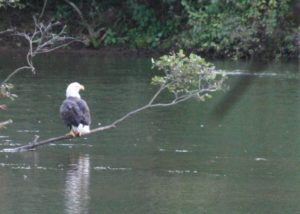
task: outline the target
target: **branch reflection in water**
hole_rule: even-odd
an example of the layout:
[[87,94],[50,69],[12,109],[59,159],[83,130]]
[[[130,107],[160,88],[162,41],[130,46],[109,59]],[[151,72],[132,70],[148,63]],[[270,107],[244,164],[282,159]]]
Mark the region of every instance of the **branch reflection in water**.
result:
[[90,159],[88,155],[80,156],[74,160],[71,160],[70,168],[67,172],[65,184],[65,205],[66,213],[79,214],[88,213],[89,196],[90,174]]

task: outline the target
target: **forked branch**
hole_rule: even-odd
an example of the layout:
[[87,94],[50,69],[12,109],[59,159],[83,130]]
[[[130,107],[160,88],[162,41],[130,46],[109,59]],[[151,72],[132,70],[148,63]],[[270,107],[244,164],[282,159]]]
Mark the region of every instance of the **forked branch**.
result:
[[[33,60],[36,55],[44,53],[48,53],[65,46],[77,40],[75,38],[71,37],[65,35],[65,30],[66,26],[64,26],[56,33],[54,29],[58,27],[61,24],[58,22],[50,22],[46,25],[42,22],[38,21],[35,17],[33,17],[34,23],[34,28],[33,32],[29,33],[24,32],[14,31],[13,35],[21,37],[25,39],[28,45],[28,51],[26,55],[26,62],[27,64],[23,66],[18,68],[8,75],[1,83],[1,85],[5,84],[15,75],[21,71],[26,70],[30,70],[35,75],[35,67],[33,63]],[[12,29],[7,31],[12,32]]]
[[[80,41],[72,37],[65,35],[65,30],[66,26],[59,27],[62,25],[58,22],[50,22],[46,24],[33,17],[34,24],[34,28],[33,32],[19,32],[14,29],[10,29],[2,32],[3,34],[8,33],[12,35],[21,37],[25,39],[28,45],[28,50],[26,56],[26,65],[23,66],[16,69],[8,75],[5,79],[1,81],[0,85],[1,91],[1,96],[6,97],[13,99],[16,95],[10,93],[10,89],[13,88],[13,85],[8,83],[11,79],[13,77],[17,74],[22,71],[28,70],[35,74],[36,72],[35,67],[33,61],[34,57],[40,54],[48,53],[65,46],[75,41]],[[60,28],[57,33],[57,28]]]

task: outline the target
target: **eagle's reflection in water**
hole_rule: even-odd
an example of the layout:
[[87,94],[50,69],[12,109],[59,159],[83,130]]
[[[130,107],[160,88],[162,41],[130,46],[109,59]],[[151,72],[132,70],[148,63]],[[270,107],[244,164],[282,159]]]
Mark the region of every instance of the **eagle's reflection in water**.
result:
[[70,168],[67,172],[65,183],[65,205],[66,213],[73,214],[77,214],[88,213],[89,194],[90,176],[90,159],[88,155],[83,155],[71,160]]

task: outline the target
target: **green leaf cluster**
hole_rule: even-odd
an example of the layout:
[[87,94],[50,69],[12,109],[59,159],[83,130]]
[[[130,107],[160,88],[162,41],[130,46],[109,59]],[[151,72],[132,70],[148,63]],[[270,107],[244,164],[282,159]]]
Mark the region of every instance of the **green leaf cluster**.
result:
[[178,53],[173,53],[169,55],[165,55],[161,57],[157,60],[152,59],[153,67],[159,70],[163,71],[164,75],[160,76],[156,76],[152,78],[152,84],[161,86],[166,88],[177,97],[180,97],[188,95],[197,95],[200,99],[211,98],[210,92],[220,90],[224,88],[224,81],[226,77],[225,73],[221,71],[217,71],[214,65],[208,62],[203,58],[197,55],[192,53],[187,56],[181,49]]
[[273,0],[259,0],[253,1],[245,0],[237,1],[229,0],[225,2],[220,0],[210,1],[204,1],[182,0],[182,4],[189,18],[187,23],[191,28],[187,31],[183,31],[179,46],[199,51],[199,52],[215,56],[231,57],[236,59],[241,58],[248,58],[256,54],[260,54],[266,58],[275,57],[288,56],[296,53],[295,49],[297,46],[297,36],[299,32],[295,26],[295,19],[292,10],[294,3],[289,0],[283,0],[279,1]]

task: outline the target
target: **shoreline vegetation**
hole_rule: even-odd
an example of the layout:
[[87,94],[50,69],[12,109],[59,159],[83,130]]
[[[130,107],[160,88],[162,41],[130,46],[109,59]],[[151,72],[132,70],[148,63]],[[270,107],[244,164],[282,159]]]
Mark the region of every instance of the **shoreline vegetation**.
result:
[[21,50],[26,48],[26,41],[12,33],[1,33],[8,29],[16,29],[20,32],[30,32],[34,29],[33,16],[37,17],[42,22],[57,22],[64,26],[66,34],[81,41],[69,44],[60,51],[94,50],[137,55],[149,55],[156,52],[165,53],[181,49],[199,54],[205,57],[212,58],[245,59],[277,60],[282,59],[299,59],[300,34],[299,17],[300,4],[295,0],[283,0],[277,1],[273,0],[239,1],[221,1],[200,0],[196,1],[186,0],[170,0],[154,1],[148,0],[100,1],[66,0],[57,2],[53,0],[38,1],[34,0],[16,0],[12,1],[0,0],[0,51]]

